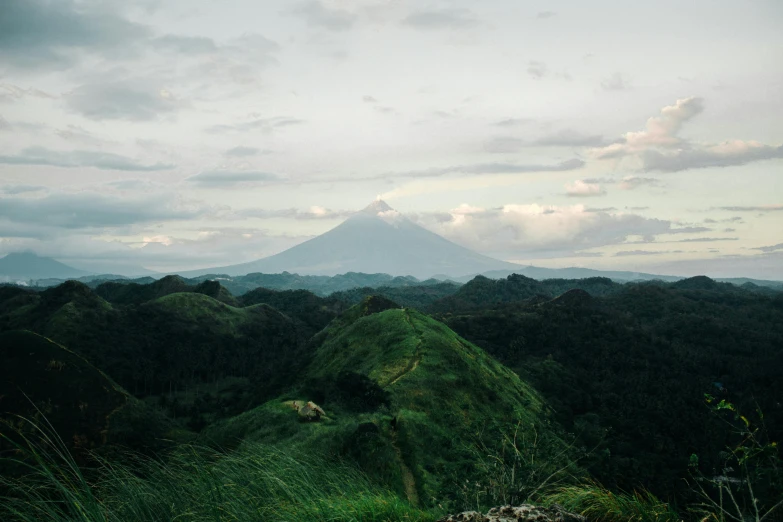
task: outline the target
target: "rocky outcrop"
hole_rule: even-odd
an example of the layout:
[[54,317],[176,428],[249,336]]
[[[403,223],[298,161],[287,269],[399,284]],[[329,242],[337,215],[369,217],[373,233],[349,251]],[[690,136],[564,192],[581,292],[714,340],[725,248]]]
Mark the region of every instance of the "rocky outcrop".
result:
[[298,412],[300,420],[309,422],[314,421],[319,421],[321,418],[326,416],[325,411],[319,406],[311,401],[289,401],[285,403]]
[[543,507],[525,504],[518,506],[507,506],[492,508],[485,515],[474,511],[468,511],[453,515],[449,515],[438,520],[437,522],[588,522],[584,516],[569,512],[557,505]]

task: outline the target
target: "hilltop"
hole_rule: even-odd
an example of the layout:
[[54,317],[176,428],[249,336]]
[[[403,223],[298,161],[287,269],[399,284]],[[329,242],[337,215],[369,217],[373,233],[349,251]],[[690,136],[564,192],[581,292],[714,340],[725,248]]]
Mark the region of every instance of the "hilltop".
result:
[[[234,418],[209,427],[203,434],[206,438],[223,445],[239,440],[293,445],[310,454],[349,455],[358,460],[370,475],[390,482],[414,504],[430,505],[434,498],[443,503],[455,494],[454,474],[467,477],[478,472],[470,463],[480,441],[491,447],[501,441],[505,428],[521,423],[530,437],[535,426],[547,451],[555,453],[564,447],[551,422],[546,404],[530,386],[483,351],[460,337],[444,325],[414,310],[401,308],[391,301],[370,297],[351,308],[316,338],[317,347],[293,388],[280,398]],[[325,409],[328,418],[318,423],[300,423],[286,402],[289,398],[315,401]]]

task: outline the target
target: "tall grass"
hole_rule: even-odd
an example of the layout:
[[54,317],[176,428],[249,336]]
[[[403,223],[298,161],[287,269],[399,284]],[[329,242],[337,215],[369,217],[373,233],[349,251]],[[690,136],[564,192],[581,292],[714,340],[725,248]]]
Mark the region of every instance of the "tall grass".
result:
[[0,478],[0,490],[6,493],[0,501],[0,520],[9,522],[60,521],[102,522],[153,521],[333,521],[380,522],[434,520],[435,515],[414,509],[396,495],[373,484],[355,467],[343,462],[327,461],[306,455],[298,455],[262,444],[248,444],[230,453],[194,446],[183,446],[163,461],[136,455],[126,455],[121,464],[98,460],[97,468],[83,473],[60,440],[40,429],[40,440],[25,439],[18,447],[19,456],[14,462],[29,468],[30,473],[18,479]]
[[660,500],[651,493],[646,491],[636,491],[632,493],[615,493],[596,483],[591,482],[578,485],[559,487],[549,492],[545,497],[548,504],[558,504],[570,511],[584,515],[592,522],[678,522],[682,520],[677,511],[670,505]]

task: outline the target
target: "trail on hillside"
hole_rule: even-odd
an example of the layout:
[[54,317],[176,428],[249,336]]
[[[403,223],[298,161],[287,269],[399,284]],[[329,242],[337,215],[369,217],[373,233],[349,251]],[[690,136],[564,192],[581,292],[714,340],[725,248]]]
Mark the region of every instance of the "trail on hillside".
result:
[[410,504],[415,507],[419,507],[419,499],[416,487],[415,479],[412,472],[409,467],[405,464],[402,453],[397,443],[397,431],[391,431],[391,444],[396,454],[397,460],[400,468],[401,476],[406,496]]
[[405,318],[408,323],[417,336],[416,346],[414,350],[414,354],[404,369],[384,387],[387,387],[393,385],[403,377],[416,369],[420,363],[421,357],[421,349],[422,341],[420,332],[416,328],[411,320],[409,311],[406,308],[405,313]]

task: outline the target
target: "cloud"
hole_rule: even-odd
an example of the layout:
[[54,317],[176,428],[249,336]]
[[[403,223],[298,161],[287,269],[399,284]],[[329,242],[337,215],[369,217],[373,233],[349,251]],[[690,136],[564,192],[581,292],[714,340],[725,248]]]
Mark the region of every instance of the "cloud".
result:
[[383,114],[394,114],[397,112],[393,107],[383,106],[377,106],[377,105],[373,107],[375,111],[380,113]]
[[424,213],[413,216],[414,220],[449,239],[481,252],[491,253],[506,259],[569,255],[582,250],[624,243],[630,236],[640,236],[652,242],[658,235],[676,233],[672,221],[644,217],[628,213],[616,212],[612,209],[589,209],[583,205],[563,206],[528,204],[508,204],[499,208],[485,209],[468,205],[463,205],[446,213]]
[[147,27],[127,20],[113,10],[113,3],[75,2],[71,0],[48,1],[44,0],[3,0],[2,15],[0,19],[0,64],[19,69],[35,69],[43,67],[62,70],[67,68],[77,61],[79,52],[88,52],[106,56],[118,51],[125,52],[137,41],[146,37],[150,32]]
[[684,239],[673,241],[668,242],[703,242],[726,241],[735,241],[740,239],[736,237],[706,237],[704,238],[692,238]]
[[547,19],[556,16],[556,13],[551,11],[542,11],[537,13],[536,18],[541,19]]
[[323,2],[316,0],[310,0],[298,3],[293,9],[292,13],[303,18],[308,25],[312,27],[317,27],[333,31],[344,31],[350,29],[353,25],[356,19],[356,15],[344,10],[336,9],[325,6]]
[[759,250],[763,252],[772,252],[780,250],[783,250],[783,243],[779,243],[777,244],[768,246],[758,247],[754,248],[754,250]]
[[466,9],[441,9],[439,10],[424,10],[413,13],[407,16],[401,23],[417,29],[426,30],[453,29],[463,29],[476,27],[479,23],[472,12]]
[[48,189],[44,186],[30,185],[21,185],[8,185],[0,186],[0,192],[7,195],[15,195],[34,192],[45,191]]
[[611,91],[624,91],[632,89],[629,79],[621,73],[617,72],[611,76],[601,81],[601,86],[604,90]]
[[619,251],[614,254],[615,257],[634,256],[641,256],[658,255],[670,253],[667,251],[657,251],[635,250],[630,251]]
[[492,125],[503,127],[508,127],[531,123],[534,119],[524,118],[507,118],[509,119],[499,120]]
[[378,177],[384,178],[390,175],[394,177],[420,178],[421,177],[436,177],[451,174],[506,174],[521,173],[544,172],[558,172],[576,170],[583,167],[586,162],[575,158],[552,165],[530,164],[488,163],[465,165],[389,174]]
[[512,153],[517,152],[525,146],[525,141],[517,138],[505,136],[501,136],[499,137],[495,137],[484,143],[484,151],[491,153]]
[[651,147],[661,147],[672,148],[682,144],[682,140],[676,136],[683,124],[703,111],[703,101],[699,98],[678,99],[674,105],[662,108],[660,116],[648,118],[646,129],[642,131],[626,133],[620,142],[612,144],[594,151],[594,156],[600,159],[620,158],[629,155],[639,154],[647,150]]
[[537,139],[534,144],[540,146],[576,146],[597,147],[606,145],[606,140],[600,135],[587,135],[571,129],[563,129],[553,134]]
[[41,227],[36,233],[44,236],[47,229],[99,229],[165,221],[194,219],[205,215],[212,209],[202,204],[184,203],[171,194],[148,194],[141,198],[118,197],[90,192],[68,194],[62,193],[49,195],[41,198],[11,197],[0,197],[0,225],[4,222],[9,223],[23,232],[25,227]]
[[238,146],[232,148],[225,151],[225,156],[234,157],[245,157],[254,156],[259,154],[268,153],[268,151],[262,151],[261,149],[254,147],[242,146]]
[[283,218],[301,220],[318,220],[343,219],[355,214],[355,210],[334,210],[319,206],[313,206],[306,210],[302,210],[294,208],[274,210],[260,209],[246,209],[235,212],[238,216],[249,217],[264,219]]
[[306,122],[297,118],[283,117],[274,117],[272,118],[258,118],[245,122],[233,124],[223,124],[213,125],[206,128],[206,132],[213,133],[236,132],[242,132],[261,131],[267,133],[271,132],[276,129],[294,125],[299,125]]
[[754,141],[731,140],[719,144],[705,146],[695,149],[683,149],[671,154],[667,154],[652,150],[644,151],[642,156],[645,169],[651,171],[676,172],[693,168],[722,167],[744,165],[756,161],[783,158],[783,146],[770,146]]
[[660,186],[660,180],[653,178],[649,178],[633,176],[625,176],[619,184],[619,188],[623,190],[632,190],[644,186]]
[[602,189],[600,185],[586,182],[582,180],[577,180],[572,183],[565,185],[567,197],[594,197],[606,195],[606,191]]
[[184,104],[162,85],[149,81],[115,81],[111,82],[87,84],[78,87],[63,97],[71,110],[93,120],[113,120],[146,121],[157,119],[163,115],[176,113]]
[[67,168],[77,168],[90,167],[102,170],[138,171],[156,171],[173,169],[176,165],[159,163],[151,164],[142,164],[130,158],[116,154],[96,151],[79,150],[69,151],[58,151],[36,146],[24,149],[20,154],[8,156],[0,156],[0,164],[21,165],[34,165],[51,166]]
[[251,184],[257,184],[275,182],[281,182],[282,178],[274,174],[264,172],[250,171],[205,171],[186,179],[186,182],[203,187],[218,188],[232,188],[240,185],[245,186]]
[[640,162],[643,171],[674,172],[697,168],[720,167],[742,165],[755,161],[783,158],[783,146],[772,146],[753,141],[731,140],[716,144],[690,142],[679,137],[678,134],[684,124],[704,111],[703,99],[695,97],[676,100],[676,104],[662,108],[660,115],[648,119],[645,130],[626,133],[618,142],[591,151],[592,156],[598,159],[621,159],[629,156]]
[[158,50],[183,54],[189,54],[198,55],[214,53],[218,51],[218,45],[210,38],[198,36],[185,36],[168,34],[161,37],[153,39],[151,42],[152,47]]
[[55,96],[35,88],[23,88],[13,84],[4,83],[0,85],[0,102],[15,101],[28,97],[47,99],[54,99]]
[[721,210],[737,212],[752,212],[783,211],[783,205],[761,205],[759,206],[733,206],[717,207],[717,209]]
[[362,101],[366,103],[378,103],[378,101],[377,99],[373,97],[368,95],[364,95],[363,97],[362,95]]
[[528,75],[535,79],[540,79],[544,77],[547,73],[548,69],[545,63],[537,61],[530,61],[528,65],[527,71]]

